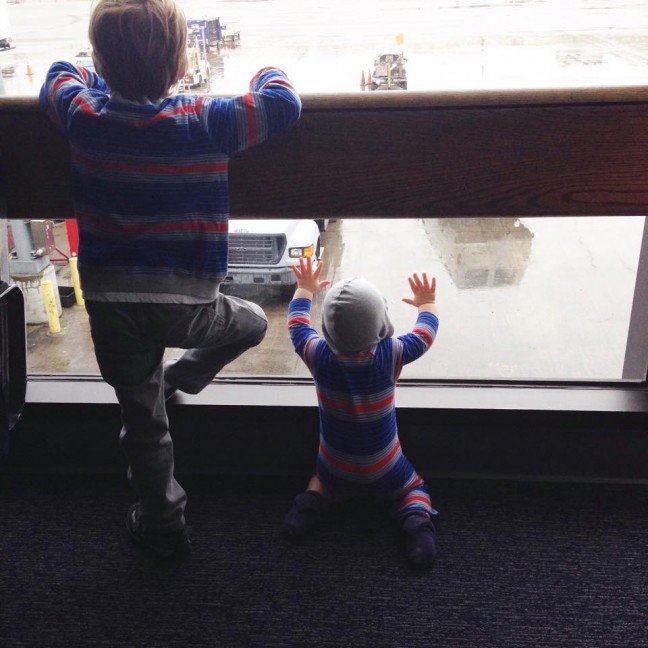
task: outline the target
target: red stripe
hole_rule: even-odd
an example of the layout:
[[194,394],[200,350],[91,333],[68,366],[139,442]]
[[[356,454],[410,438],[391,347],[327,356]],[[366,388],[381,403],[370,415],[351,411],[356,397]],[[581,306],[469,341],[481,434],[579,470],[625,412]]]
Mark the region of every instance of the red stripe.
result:
[[253,95],[248,93],[244,97],[244,103],[246,111],[248,139],[247,143],[249,148],[257,144],[257,128],[255,108],[255,100]]
[[156,115],[149,119],[133,123],[137,126],[146,125],[160,121],[167,118],[172,118],[178,115],[195,113],[195,108],[191,105],[183,106],[179,106],[170,111],[159,111]]
[[372,351],[363,351],[365,352],[347,353],[339,353],[339,357],[347,359],[364,359],[372,357]]
[[226,172],[228,168],[228,162],[208,163],[182,164],[151,164],[135,162],[124,162],[92,159],[77,152],[73,152],[72,156],[74,161],[79,162],[84,166],[94,169],[111,171],[154,173],[168,175],[173,175],[185,173],[217,173]]
[[118,224],[114,222],[88,213],[76,212],[76,216],[80,221],[91,223],[93,227],[106,231],[115,232],[140,233],[165,233],[197,231],[206,232],[219,232],[226,233],[228,230],[228,222],[182,222],[176,221],[138,224],[134,223],[124,224]]
[[427,330],[420,328],[414,328],[413,333],[417,334],[424,338],[426,341],[428,346],[431,346],[433,342],[433,338]]
[[400,441],[397,440],[393,448],[388,455],[373,464],[367,465],[361,465],[353,464],[339,460],[330,454],[322,444],[320,444],[320,452],[331,465],[345,472],[361,474],[371,474],[379,471],[392,460],[400,451]]
[[50,92],[50,96],[55,96],[59,88],[63,85],[71,81],[79,82],[76,78],[71,75],[67,74],[60,74],[55,80],[52,84]]
[[412,503],[416,502],[420,502],[427,505],[430,505],[430,499],[424,496],[420,495],[409,495],[405,500],[401,507],[402,508]]
[[422,484],[423,484],[423,479],[419,476],[417,476],[416,480],[412,483],[410,487],[410,491],[415,489]]
[[73,105],[77,105],[84,113],[89,114],[95,115],[96,112],[90,103],[81,96],[77,95],[72,102]]
[[288,323],[289,327],[297,323],[306,324],[310,324],[310,320],[309,319],[305,317],[295,316],[290,319]]
[[317,394],[320,399],[326,406],[342,410],[349,413],[357,414],[370,413],[378,411],[384,408],[392,403],[394,396],[391,394],[385,398],[375,402],[354,404],[343,400],[327,396],[322,392],[318,390]]

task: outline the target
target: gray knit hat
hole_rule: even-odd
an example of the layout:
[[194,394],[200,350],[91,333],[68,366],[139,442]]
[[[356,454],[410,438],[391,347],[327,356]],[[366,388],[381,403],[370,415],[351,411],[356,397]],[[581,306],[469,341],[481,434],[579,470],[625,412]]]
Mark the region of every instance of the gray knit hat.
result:
[[341,281],[333,285],[327,293],[322,306],[322,331],[325,339],[334,351],[346,353],[353,353],[367,350],[382,340],[393,335],[394,328],[388,316],[386,300],[370,282],[360,277]]

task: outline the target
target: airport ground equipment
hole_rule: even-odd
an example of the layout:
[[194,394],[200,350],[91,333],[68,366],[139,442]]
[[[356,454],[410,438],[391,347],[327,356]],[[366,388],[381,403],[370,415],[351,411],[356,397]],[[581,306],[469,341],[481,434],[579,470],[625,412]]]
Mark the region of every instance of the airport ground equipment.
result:
[[370,90],[390,90],[407,89],[407,74],[405,64],[407,60],[402,52],[401,54],[379,54],[374,63],[374,68],[369,77],[368,82],[368,86]]

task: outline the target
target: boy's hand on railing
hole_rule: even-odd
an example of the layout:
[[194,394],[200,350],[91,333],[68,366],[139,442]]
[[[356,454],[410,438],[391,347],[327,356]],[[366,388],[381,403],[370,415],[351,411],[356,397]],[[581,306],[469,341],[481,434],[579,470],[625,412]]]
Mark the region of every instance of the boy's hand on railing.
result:
[[425,305],[434,305],[436,294],[436,277],[429,279],[426,273],[422,273],[422,279],[415,273],[410,277],[408,277],[408,281],[413,294],[413,298],[403,298],[402,301],[413,306],[420,308]]
[[313,294],[331,283],[329,280],[319,280],[324,267],[323,261],[318,261],[317,265],[314,269],[311,257],[305,258],[300,258],[299,263],[291,267],[297,279],[298,287],[294,297],[307,297],[307,295],[297,294],[302,291]]

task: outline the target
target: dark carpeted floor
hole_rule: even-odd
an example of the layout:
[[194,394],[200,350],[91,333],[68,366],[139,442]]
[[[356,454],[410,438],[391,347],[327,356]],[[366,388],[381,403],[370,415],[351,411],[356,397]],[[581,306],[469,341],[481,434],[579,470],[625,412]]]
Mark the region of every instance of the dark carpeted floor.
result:
[[193,553],[183,564],[159,564],[130,544],[123,529],[123,517],[132,498],[122,477],[0,476],[0,647],[101,646],[113,647],[272,646],[420,646],[462,647],[503,646],[539,648],[545,646],[648,647],[648,487],[636,486],[582,485],[431,480],[435,502],[443,514],[439,559],[432,573],[412,573],[402,557],[394,529],[379,509],[348,506],[334,512],[318,536],[303,546],[286,545],[279,532],[280,522],[302,480],[288,478],[192,477],[181,480],[190,495],[188,514],[194,537]]

